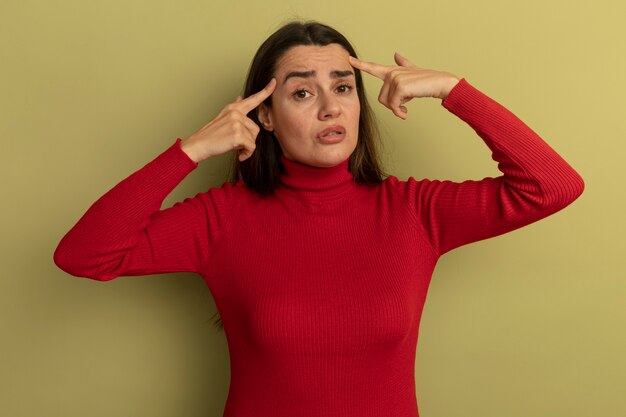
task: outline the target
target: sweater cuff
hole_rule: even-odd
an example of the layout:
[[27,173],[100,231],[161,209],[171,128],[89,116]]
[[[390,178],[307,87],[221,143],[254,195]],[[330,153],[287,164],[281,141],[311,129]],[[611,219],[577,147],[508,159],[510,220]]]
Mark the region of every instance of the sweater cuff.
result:
[[190,158],[188,154],[183,151],[181,147],[182,142],[182,138],[177,138],[174,144],[167,150],[172,150],[175,155],[177,159],[179,159],[181,163],[187,165],[190,171],[196,168],[199,164],[195,161]]
[[512,113],[497,102],[473,86],[463,78],[457,84],[450,92],[446,98],[440,104],[455,115],[469,124],[475,129],[483,129],[486,124],[493,124],[495,119],[507,118],[507,123],[521,122],[514,115],[515,121],[511,121],[511,117]]
[[181,139],[178,138],[173,144],[154,159],[133,175],[134,181],[143,181],[138,178],[151,178],[147,182],[142,185],[145,191],[151,190],[156,195],[161,195],[162,199],[187,176],[192,171],[198,166],[180,147]]
[[461,107],[464,102],[471,101],[474,97],[476,93],[483,94],[470,84],[465,78],[461,78],[459,82],[452,88],[444,100],[441,101],[441,105],[451,111],[456,108]]

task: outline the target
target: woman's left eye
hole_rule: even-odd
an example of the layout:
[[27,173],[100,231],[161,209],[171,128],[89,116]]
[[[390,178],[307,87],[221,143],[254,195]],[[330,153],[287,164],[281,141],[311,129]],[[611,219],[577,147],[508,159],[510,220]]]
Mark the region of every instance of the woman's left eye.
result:
[[344,93],[347,93],[351,91],[353,88],[351,85],[347,84],[343,84],[339,86],[338,85],[337,89],[344,89],[340,92]]

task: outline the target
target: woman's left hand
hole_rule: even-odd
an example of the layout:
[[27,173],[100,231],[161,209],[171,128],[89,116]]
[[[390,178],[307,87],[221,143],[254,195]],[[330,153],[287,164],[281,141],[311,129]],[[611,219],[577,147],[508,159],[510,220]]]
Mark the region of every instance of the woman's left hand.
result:
[[349,58],[350,63],[353,67],[366,72],[384,81],[377,101],[391,110],[397,117],[406,120],[408,111],[404,104],[416,97],[431,97],[445,99],[454,86],[459,82],[460,78],[448,72],[420,68],[396,52],[393,57],[398,65],[384,65],[360,60],[351,56]]

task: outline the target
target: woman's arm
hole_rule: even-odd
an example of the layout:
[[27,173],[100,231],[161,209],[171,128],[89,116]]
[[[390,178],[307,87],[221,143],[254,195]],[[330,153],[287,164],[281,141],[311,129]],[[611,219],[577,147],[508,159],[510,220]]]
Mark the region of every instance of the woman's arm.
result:
[[584,183],[580,175],[538,135],[511,112],[469,84],[464,78],[460,79],[451,73],[420,68],[396,52],[394,57],[397,66],[382,65],[350,58],[351,65],[384,81],[378,100],[403,120],[407,118],[408,110],[404,104],[416,97],[433,97],[442,99],[441,104],[472,127],[492,151],[492,155],[503,175],[496,178],[485,178],[479,181],[469,180],[464,182],[417,180],[411,177],[406,181],[399,181],[394,177],[389,177],[389,183],[407,203],[411,212],[415,214],[416,227],[427,235],[437,256],[459,246],[505,233],[541,219],[569,205],[583,192]]
[[154,273],[187,271],[200,273],[210,254],[210,249],[218,236],[237,187],[228,183],[177,203],[169,209],[160,210],[163,200],[186,175],[198,166],[199,161],[237,149],[241,162],[250,157],[254,150],[259,127],[246,115],[272,94],[277,81],[272,78],[265,88],[244,99],[240,97],[225,106],[218,115],[192,135],[184,140],[177,138],[176,143],[148,164],[121,182],[95,202],[72,229],[63,237],[54,254],[54,261],[60,268],[73,275],[107,281],[121,275],[144,275]]
[[424,230],[437,254],[441,255],[461,245],[499,235],[539,220],[564,208],[580,196],[584,188],[584,182],[580,175],[538,135],[511,112],[469,84],[465,79],[461,80],[440,104],[470,125],[492,151],[492,156],[503,175],[495,178],[488,177],[481,180],[469,180],[461,182],[426,180],[417,181],[411,177],[406,181],[392,180],[394,187],[409,204],[420,228]]
[[209,253],[211,242],[219,232],[220,214],[225,211],[226,202],[221,189],[213,189],[160,211],[163,200],[198,164],[189,158],[180,148],[181,139],[179,137],[174,144],[152,161],[119,183],[96,201],[61,240],[54,254],[54,262],[63,270],[73,275],[106,281],[122,275],[144,275],[154,273],[191,271],[199,272]]

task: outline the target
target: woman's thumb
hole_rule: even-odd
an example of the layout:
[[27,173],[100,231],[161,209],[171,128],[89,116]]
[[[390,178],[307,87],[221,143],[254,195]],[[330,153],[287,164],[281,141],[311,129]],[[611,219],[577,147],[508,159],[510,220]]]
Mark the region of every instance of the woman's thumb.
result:
[[406,58],[399,53],[397,52],[395,52],[394,57],[395,60],[398,65],[406,67],[415,67],[415,65],[413,64]]

